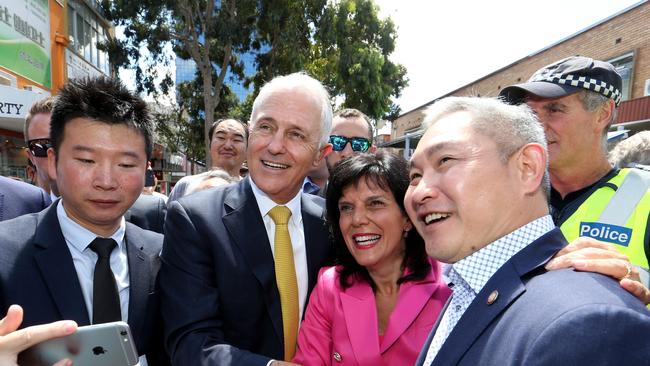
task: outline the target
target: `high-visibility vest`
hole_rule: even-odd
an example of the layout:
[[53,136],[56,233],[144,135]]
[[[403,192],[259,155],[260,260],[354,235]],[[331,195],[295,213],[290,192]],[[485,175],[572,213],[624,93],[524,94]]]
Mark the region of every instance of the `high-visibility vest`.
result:
[[[618,174],[609,180],[606,184],[594,191],[566,221],[559,227],[569,242],[581,236],[591,237],[598,240],[614,244],[619,251],[627,255],[632,264],[646,269],[650,268],[644,246],[646,229],[650,212],[650,173],[636,169],[621,169]],[[616,186],[616,191],[609,184]]]

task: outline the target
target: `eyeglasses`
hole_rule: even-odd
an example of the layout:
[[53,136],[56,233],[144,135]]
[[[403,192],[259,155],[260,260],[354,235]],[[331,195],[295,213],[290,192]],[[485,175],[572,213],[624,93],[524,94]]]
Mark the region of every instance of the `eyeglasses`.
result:
[[371,144],[367,138],[357,137],[349,138],[341,136],[335,135],[331,135],[329,141],[333,146],[333,151],[340,151],[344,150],[346,146],[349,142],[353,151],[358,152],[367,152]]
[[28,141],[28,148],[33,156],[38,157],[47,157],[47,152],[48,148],[52,147],[50,138],[44,138],[42,139],[36,139]]

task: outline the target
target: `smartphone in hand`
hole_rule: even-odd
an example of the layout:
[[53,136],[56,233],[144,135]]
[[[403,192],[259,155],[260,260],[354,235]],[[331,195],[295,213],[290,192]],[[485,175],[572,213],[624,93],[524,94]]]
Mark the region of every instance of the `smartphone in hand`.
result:
[[113,322],[79,327],[76,332],[65,337],[45,341],[19,354],[18,364],[23,365],[49,366],[65,358],[71,359],[75,366],[91,365],[96,366],[130,366],[138,364],[138,354],[135,348],[128,324],[124,322]]

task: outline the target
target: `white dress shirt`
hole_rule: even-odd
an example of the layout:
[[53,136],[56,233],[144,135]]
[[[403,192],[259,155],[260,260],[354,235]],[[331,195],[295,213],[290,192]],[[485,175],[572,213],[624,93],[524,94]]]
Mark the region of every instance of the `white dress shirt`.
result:
[[489,244],[471,255],[460,260],[452,265],[447,265],[444,269],[445,279],[452,289],[452,295],[448,306],[447,306],[430,345],[423,365],[431,365],[447,338],[462,316],[491,277],[511,258],[535,240],[552,230],[555,226],[550,215],[546,215],[531,222]]
[[[299,319],[302,319],[302,315],[304,311],[305,303],[307,298],[308,278],[308,273],[304,231],[301,209],[301,196],[302,190],[300,190],[297,195],[284,205],[291,210],[291,216],[288,223],[289,232],[293,249],[294,264],[295,266],[299,297]],[[268,214],[271,209],[278,205],[267,195],[256,186],[252,179],[250,179],[251,187],[262,216],[269,241],[271,250],[274,256],[275,223]]]
[[[74,221],[68,216],[64,208],[64,202],[62,198],[57,207],[57,217],[65,240],[71,254],[88,313],[89,319],[92,323],[93,315],[93,287],[94,271],[98,256],[88,246],[98,236]],[[123,217],[118,228],[110,237],[116,241],[118,247],[112,251],[110,258],[110,267],[114,274],[120,300],[121,313],[123,321],[128,322],[129,289],[130,285],[128,265],[127,249],[124,241],[126,224]]]

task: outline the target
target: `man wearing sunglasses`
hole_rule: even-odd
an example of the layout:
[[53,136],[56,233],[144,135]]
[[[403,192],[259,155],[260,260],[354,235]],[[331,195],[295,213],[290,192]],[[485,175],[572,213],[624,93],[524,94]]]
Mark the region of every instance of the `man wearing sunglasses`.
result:
[[329,171],[342,159],[358,153],[367,152],[374,152],[377,148],[372,144],[373,138],[373,127],[369,118],[363,113],[357,109],[347,108],[336,112],[333,117],[331,134],[328,140],[333,147],[331,152],[326,157],[324,163],[309,171],[308,175],[303,184],[303,190],[307,193],[318,195],[324,197],[329,177]]
[[330,170],[342,159],[357,153],[368,152],[373,152],[377,149],[373,144],[373,126],[368,116],[356,109],[342,109],[335,113],[332,124],[332,129],[329,141],[333,147],[332,151],[326,158],[327,167]]
[[25,121],[24,130],[24,134],[27,147],[27,153],[30,160],[36,168],[36,185],[43,189],[54,201],[58,196],[58,191],[55,180],[51,179],[48,174],[47,161],[47,150],[51,146],[50,135],[50,120],[54,97],[49,97],[38,101],[31,106]]

